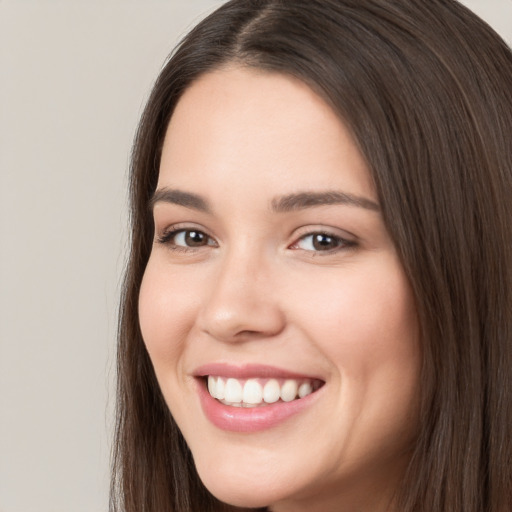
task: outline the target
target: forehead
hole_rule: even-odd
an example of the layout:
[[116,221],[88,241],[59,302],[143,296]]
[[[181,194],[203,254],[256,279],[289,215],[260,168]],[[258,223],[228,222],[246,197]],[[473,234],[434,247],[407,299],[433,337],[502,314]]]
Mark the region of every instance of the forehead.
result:
[[258,188],[263,181],[270,188],[281,188],[285,184],[288,189],[277,192],[288,192],[292,189],[323,189],[341,185],[353,193],[375,197],[372,182],[365,162],[347,128],[325,101],[302,82],[286,75],[245,68],[230,67],[205,74],[187,89],[178,103],[168,126],[161,159],[159,186],[187,186],[211,183],[218,179],[233,187],[241,183]]

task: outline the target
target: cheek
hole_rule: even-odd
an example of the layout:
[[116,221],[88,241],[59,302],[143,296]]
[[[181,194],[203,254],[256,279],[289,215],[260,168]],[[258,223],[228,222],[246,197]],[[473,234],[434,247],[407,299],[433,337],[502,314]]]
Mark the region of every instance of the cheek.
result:
[[416,432],[419,382],[421,359],[418,322],[413,295],[407,280],[399,267],[391,266],[380,267],[376,265],[360,273],[355,271],[344,277],[322,297],[309,302],[314,305],[316,314],[309,316],[308,334],[318,348],[331,363],[333,372],[337,377],[340,391],[332,408],[340,410],[340,416],[347,411],[351,411],[348,429],[358,441],[353,443],[345,455],[361,450],[365,453],[378,453],[384,456],[392,456],[405,445],[409,446]]
[[186,337],[193,323],[195,316],[197,295],[191,292],[192,286],[186,282],[185,276],[175,273],[166,272],[158,262],[150,258],[141,285],[139,297],[139,318],[142,335],[149,354],[157,371],[160,365],[170,363],[177,360],[177,356],[183,349]]
[[302,306],[297,308],[298,318],[308,318],[307,328],[309,338],[315,342],[320,350],[337,366],[341,373],[359,378],[386,370],[390,372],[399,367],[404,369],[411,368],[411,374],[416,375],[419,364],[419,332],[413,294],[400,266],[396,262],[383,259],[379,264],[363,266],[359,269],[353,268],[334,280],[317,276],[312,287],[305,282],[299,289],[303,291],[298,297],[295,293],[295,301]]

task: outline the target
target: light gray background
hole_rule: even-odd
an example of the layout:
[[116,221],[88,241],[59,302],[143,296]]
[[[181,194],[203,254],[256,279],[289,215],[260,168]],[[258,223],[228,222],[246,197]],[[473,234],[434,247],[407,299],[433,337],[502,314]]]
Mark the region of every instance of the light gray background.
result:
[[[126,0],[120,1],[0,0],[0,512],[103,512],[107,510],[110,435],[112,424],[114,360],[117,304],[126,245],[126,180],[129,152],[137,120],[152,83],[169,51],[186,30],[222,0]],[[465,0],[466,4],[490,22],[508,41],[512,43],[512,0]]]

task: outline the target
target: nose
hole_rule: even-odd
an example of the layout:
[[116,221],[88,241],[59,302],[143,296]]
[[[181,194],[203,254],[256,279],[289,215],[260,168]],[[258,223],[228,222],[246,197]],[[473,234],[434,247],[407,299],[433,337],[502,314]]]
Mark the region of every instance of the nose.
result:
[[270,264],[265,264],[263,258],[247,257],[234,254],[219,263],[216,269],[216,278],[212,280],[212,287],[199,312],[198,321],[201,330],[217,340],[230,343],[276,336],[285,328],[285,316],[279,304],[275,287],[275,281],[269,268]]

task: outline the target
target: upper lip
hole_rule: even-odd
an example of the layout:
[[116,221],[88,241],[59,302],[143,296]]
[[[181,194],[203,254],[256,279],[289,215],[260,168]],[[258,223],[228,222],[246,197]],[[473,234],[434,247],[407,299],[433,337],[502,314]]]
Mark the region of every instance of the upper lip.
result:
[[321,377],[297,372],[281,368],[263,364],[252,364],[236,365],[225,363],[209,363],[200,366],[193,371],[193,376],[198,377],[205,377],[210,375],[228,377],[240,379],[259,378],[274,378],[297,379],[315,379],[325,381]]

